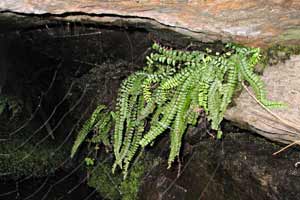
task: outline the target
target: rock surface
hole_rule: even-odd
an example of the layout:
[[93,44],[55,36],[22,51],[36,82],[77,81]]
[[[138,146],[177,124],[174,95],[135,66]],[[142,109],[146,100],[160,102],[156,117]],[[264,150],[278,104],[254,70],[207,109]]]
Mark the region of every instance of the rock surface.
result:
[[256,137],[248,133],[228,133],[222,142],[217,142],[211,139],[205,139],[196,145],[192,146],[193,152],[184,159],[179,177],[177,179],[178,170],[178,166],[174,165],[171,169],[167,170],[166,165],[162,164],[155,167],[145,176],[140,193],[140,200],[234,200],[263,200],[267,199],[278,200],[291,200],[298,199],[300,190],[300,172],[299,168],[295,167],[295,163],[299,161],[299,155],[294,151],[288,151],[288,154],[284,154],[273,156],[271,154],[279,148],[264,139]]
[[[37,26],[42,28],[31,29],[15,33],[3,34],[18,38],[21,40],[29,41],[32,48],[57,59],[62,59],[71,60],[78,65],[82,64],[90,67],[97,66],[89,63],[103,63],[106,59],[104,55],[110,54],[114,57],[132,62],[141,67],[144,63],[143,59],[147,53],[147,49],[151,44],[151,40],[150,36],[154,31],[148,32],[137,29],[131,32],[126,30],[115,31],[113,27],[111,30],[99,29],[94,27],[70,25],[66,24],[53,24],[45,27],[41,24],[50,22],[45,18],[39,21],[37,17],[22,17],[20,20],[26,24],[26,19],[30,18],[35,21]],[[300,112],[297,102],[300,102],[300,92],[298,88],[299,82],[298,76],[300,68],[300,56],[293,56],[291,59],[273,66],[267,66],[264,72],[263,77],[267,85],[267,89],[270,99],[286,102],[289,108],[272,110],[283,118],[288,119],[296,124],[300,121]],[[236,106],[230,109],[226,114],[226,118],[231,121],[235,122],[244,128],[253,130],[266,137],[272,140],[286,143],[290,143],[300,139],[299,124],[297,131],[293,128],[284,126],[266,112],[244,91],[235,101]],[[156,33],[158,39],[165,38],[163,41],[176,47],[179,42],[182,49],[190,44],[190,40],[186,38],[180,38],[180,41],[175,41],[178,36],[173,33],[164,34]],[[124,67],[121,71],[124,75],[122,79],[133,71],[129,66],[126,73]],[[112,69],[109,77],[115,76]],[[94,79],[91,79],[91,85],[94,85]],[[91,98],[98,95],[92,93]],[[1,31],[5,32],[3,27]],[[82,62],[83,59],[88,62]],[[114,46],[113,50],[110,46]],[[7,18],[11,17],[8,14]]]
[[160,29],[170,29],[192,37],[205,42],[220,40],[225,42],[232,41],[261,47],[270,46],[276,43],[280,43],[286,45],[291,45],[300,44],[300,1],[296,0],[290,0],[286,1],[280,0],[253,0],[249,1],[237,0],[209,0],[205,1],[189,0],[164,1],[150,0],[141,0],[133,1],[129,0],[115,1],[83,0],[32,0],[28,1],[16,0],[2,0],[0,3],[0,11],[5,12],[11,12],[23,14],[52,15],[82,21],[96,21],[114,23],[119,25],[130,24],[139,27],[146,23]]
[[[235,0],[228,1],[222,0],[194,1],[158,1],[154,0],[132,1],[127,1],[67,0],[39,0],[31,1],[9,0],[1,0],[0,5],[0,23],[6,26],[7,30],[11,30],[12,26],[23,28],[31,24],[39,27],[44,26],[48,29],[47,24],[53,24],[53,19],[58,20],[88,22],[98,22],[106,25],[123,27],[130,26],[136,28],[144,28],[153,33],[158,30],[172,30],[168,34],[160,33],[156,34],[173,43],[185,43],[181,41],[188,39],[181,36],[188,36],[192,39],[208,42],[220,40],[224,42],[231,41],[262,47],[271,46],[275,44],[300,45],[300,1],[296,0],[283,1],[279,0],[270,0],[266,1],[256,0],[249,1]],[[297,86],[300,81],[296,78],[300,68],[299,57],[294,57],[284,65],[280,64],[266,69],[264,76],[271,99],[281,100],[288,103],[288,109],[282,109],[274,112],[291,121],[295,124],[294,128],[283,126],[280,120],[273,118],[263,110],[244,91],[236,101],[236,106],[227,112],[226,118],[237,123],[241,126],[255,131],[271,140],[288,143],[300,140],[300,125],[295,125],[300,121],[298,104],[300,96]],[[146,36],[151,40],[151,33]],[[182,35],[177,38],[176,32]],[[16,19],[14,23],[11,19]]]
[[[143,187],[141,191],[141,199],[183,199],[187,200],[202,199],[222,200],[239,199],[245,200],[252,199],[258,200],[269,199],[281,200],[297,199],[300,191],[299,184],[299,169],[294,167],[299,158],[299,154],[290,150],[277,156],[270,155],[280,148],[264,140],[258,140],[255,136],[248,134],[227,134],[223,142],[218,144],[215,140],[206,139],[189,148],[193,150],[190,155],[186,157],[180,178],[176,180],[177,172],[176,166],[167,172],[165,165],[156,167],[145,177]],[[15,35],[7,34],[18,38],[12,38],[12,41],[26,43],[11,47],[11,60],[21,62],[20,66],[24,67],[21,58],[25,57],[28,62],[25,66],[33,66],[31,62],[36,62],[37,68],[48,63],[38,57],[42,55],[55,60],[62,60],[61,67],[62,79],[65,83],[57,82],[57,88],[62,88],[60,99],[68,88],[71,81],[75,80],[76,84],[70,101],[72,105],[80,96],[85,86],[89,85],[89,90],[79,108],[74,109],[74,118],[80,118],[77,113],[81,113],[86,116],[83,111],[91,104],[96,95],[96,104],[101,99],[105,102],[110,102],[111,98],[115,96],[116,90],[111,91],[107,88],[117,88],[119,82],[137,68],[129,68],[127,63],[136,63],[139,67],[151,43],[145,32],[138,33],[121,30],[100,30],[84,26],[80,27],[59,26],[45,27]],[[300,67],[300,56],[294,56],[285,63],[267,67],[262,78],[267,82],[267,88],[271,99],[282,101],[288,103],[289,109],[274,111],[279,115],[292,121],[298,121],[299,113],[299,94],[297,77]],[[299,135],[286,132],[282,134],[269,134],[278,131],[267,124],[280,125],[268,116],[257,116],[264,112],[244,91],[235,102],[237,106],[228,111],[227,118],[249,128],[259,130],[261,134],[269,138],[280,141],[277,136],[281,136],[288,143],[298,139]],[[63,127],[63,131],[55,135],[62,136],[57,145],[63,144],[64,136],[68,140],[69,131]],[[117,61],[116,58],[123,59],[128,59],[124,65],[109,61]],[[99,95],[105,91],[105,100]],[[29,55],[25,53],[31,52],[35,57]],[[65,77],[69,77],[71,80],[65,81]],[[168,147],[162,149],[167,153]],[[25,49],[18,48],[21,46],[26,47]],[[31,78],[33,73],[28,73]],[[283,127],[287,129],[291,127]]]
[[[235,101],[235,106],[228,110],[226,114],[226,118],[231,121],[235,122],[241,127],[253,130],[266,137],[272,140],[284,143],[291,143],[300,140],[300,109],[299,105],[300,99],[300,92],[299,88],[300,82],[299,76],[300,72],[300,56],[293,56],[284,63],[280,63],[276,65],[269,66],[264,70],[263,79],[266,84],[269,99],[283,102],[288,106],[284,108],[270,110],[282,119],[279,119],[273,116],[259,105],[249,94],[245,89]],[[287,124],[283,122],[288,121]]]

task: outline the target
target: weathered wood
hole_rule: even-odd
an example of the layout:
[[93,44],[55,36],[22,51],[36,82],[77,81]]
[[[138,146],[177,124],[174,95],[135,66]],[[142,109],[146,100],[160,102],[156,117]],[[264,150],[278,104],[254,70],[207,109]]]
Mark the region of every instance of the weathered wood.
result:
[[117,20],[131,21],[135,24],[137,19],[154,24],[157,27],[162,26],[166,28],[174,30],[202,41],[213,41],[218,40],[225,41],[233,41],[255,46],[269,46],[275,43],[279,43],[287,45],[292,44],[300,44],[300,0],[252,0],[248,1],[240,0],[168,0],[161,1],[157,0],[140,0],[136,1],[130,0],[113,1],[85,0],[30,0],[26,1],[20,0],[1,0],[0,5],[0,11],[6,11],[27,14],[51,14],[55,15],[66,14],[63,16],[78,14],[90,15],[89,19],[99,21],[112,21]]

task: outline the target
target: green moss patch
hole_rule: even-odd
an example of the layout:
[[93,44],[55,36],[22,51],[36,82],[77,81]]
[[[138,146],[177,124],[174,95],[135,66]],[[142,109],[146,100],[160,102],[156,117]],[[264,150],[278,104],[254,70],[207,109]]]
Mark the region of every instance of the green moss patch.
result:
[[117,200],[117,199],[128,200],[134,200],[138,198],[138,194],[142,179],[144,174],[153,164],[154,159],[146,159],[150,161],[142,158],[133,165],[128,175],[125,180],[122,173],[112,173],[111,163],[102,163],[98,164],[95,168],[90,168],[89,172],[90,176],[88,181],[88,185],[96,189],[104,199]]
[[1,151],[0,160],[0,174],[7,175],[7,177],[17,179],[21,177],[31,175],[35,177],[45,176],[55,169],[58,166],[66,159],[68,155],[68,151],[61,150],[54,153],[55,146],[44,144],[41,146],[35,146],[34,144],[28,143],[24,144],[25,140],[15,139],[13,141],[7,142],[3,142],[0,146],[0,153]]

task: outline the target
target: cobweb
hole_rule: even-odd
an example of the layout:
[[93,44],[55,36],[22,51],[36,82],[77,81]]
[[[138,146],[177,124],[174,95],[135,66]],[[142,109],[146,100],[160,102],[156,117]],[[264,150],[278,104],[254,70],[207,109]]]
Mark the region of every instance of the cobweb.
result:
[[[36,101],[30,114],[26,119],[22,121],[2,138],[0,140],[0,145],[10,142],[21,134],[23,130],[29,127],[35,127],[28,136],[13,149],[12,153],[0,152],[1,157],[13,157],[14,152],[24,149],[29,143],[34,144],[32,151],[28,151],[17,163],[25,162],[37,149],[41,148],[44,143],[48,141],[54,142],[55,146],[50,153],[49,158],[54,159],[58,153],[67,145],[72,144],[74,137],[83,121],[88,117],[91,112],[100,101],[107,103],[113,106],[112,99],[116,94],[115,87],[110,88],[109,85],[118,86],[121,80],[125,78],[136,69],[132,65],[143,60],[143,56],[147,54],[148,49],[144,49],[137,57],[133,47],[138,41],[132,41],[132,36],[127,30],[120,28],[119,32],[126,40],[124,43],[130,55],[128,61],[129,67],[125,65],[125,68],[111,70],[109,66],[116,65],[116,68],[121,67],[110,59],[117,55],[107,55],[106,59],[102,60],[92,59],[98,54],[90,52],[96,49],[83,49],[78,51],[82,54],[86,54],[83,58],[79,55],[73,52],[69,52],[60,54],[59,48],[69,48],[66,41],[71,41],[78,40],[82,41],[89,39],[92,41],[100,41],[100,48],[102,48],[105,39],[101,30],[94,26],[86,30],[86,25],[74,24],[71,27],[69,23],[57,24],[54,23],[21,32],[14,32],[14,36],[26,40],[25,42],[32,45],[32,51],[53,61],[51,64],[50,78],[43,81],[44,86],[34,92]],[[63,199],[81,199],[85,200],[92,199],[98,199],[96,190],[86,187],[87,175],[82,177],[78,178],[80,168],[85,164],[83,159],[78,162],[72,161],[68,155],[42,177],[38,178],[32,173],[17,179],[14,182],[6,180],[6,177],[14,176],[13,171],[9,172],[4,172],[0,174],[0,180],[4,180],[4,186],[1,190],[0,197],[1,200],[10,199],[20,199],[24,200],[37,199],[42,200]],[[113,65],[108,64],[106,69],[101,69],[99,73],[104,73],[104,79],[100,80],[104,84],[100,91],[95,91],[94,82],[84,75],[94,68],[99,68],[103,67],[103,62],[113,62]],[[56,93],[58,86],[59,88],[66,73],[66,65],[72,65],[73,78],[65,82],[63,92],[56,98],[55,105],[49,106],[47,100],[52,95]],[[188,159],[184,161],[177,176],[169,184],[161,194],[161,200],[166,195],[175,184],[189,164],[193,157],[192,153]],[[44,52],[40,49],[35,49],[34,45],[36,44],[34,34],[40,35],[46,38]],[[42,109],[48,106],[51,107],[42,118],[42,122],[36,125],[36,121],[41,118],[40,114]],[[53,42],[57,52],[52,55],[48,50]],[[101,166],[113,158],[108,156],[104,161],[96,163]],[[147,171],[143,178],[145,181],[154,168]],[[76,26],[83,27],[85,31],[77,31]],[[162,155],[168,147],[164,147],[158,155]],[[209,184],[209,182],[199,197],[201,200],[205,190]],[[219,167],[219,164],[211,176],[213,178]],[[73,120],[70,126],[63,125],[70,122],[69,117]],[[71,116],[80,111],[82,112],[75,117]],[[87,66],[88,70],[83,71],[83,66]],[[101,54],[109,53],[102,49]],[[117,188],[114,182],[112,180],[112,185]],[[66,167],[69,170],[61,170]],[[108,171],[106,176],[110,176]],[[38,30],[42,33],[37,34]],[[58,140],[57,137],[63,137]],[[95,81],[99,83],[99,79]]]

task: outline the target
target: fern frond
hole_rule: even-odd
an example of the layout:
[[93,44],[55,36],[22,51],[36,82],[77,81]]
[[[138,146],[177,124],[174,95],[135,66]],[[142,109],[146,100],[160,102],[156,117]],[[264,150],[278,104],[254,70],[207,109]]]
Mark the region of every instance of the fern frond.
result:
[[208,92],[210,87],[211,81],[209,79],[205,78],[204,77],[203,82],[198,83],[198,101],[199,107],[203,108],[206,113],[208,114],[208,105],[207,107],[208,101]]
[[147,103],[145,107],[141,110],[139,117],[138,115],[138,120],[143,120],[149,116],[155,109],[156,108],[156,104],[154,100],[151,100],[151,101]]
[[185,62],[189,62],[191,61],[195,62],[199,62],[203,59],[203,55],[206,55],[206,53],[198,51],[191,51],[193,52],[175,50],[169,49],[158,44],[159,43],[154,43],[152,47],[152,49],[158,52],[159,53],[154,53],[151,55],[149,56],[154,59],[153,60],[163,63],[171,64],[174,66],[179,63]]
[[119,160],[119,155],[123,140],[123,135],[126,119],[129,115],[131,111],[129,108],[129,104],[130,90],[132,89],[133,85],[134,82],[138,75],[134,74],[129,77],[123,82],[119,91],[119,93],[117,101],[116,121],[115,125],[114,144],[114,153],[117,160]]
[[212,83],[212,84],[209,90],[208,95],[208,107],[209,113],[208,117],[211,121],[211,125],[212,129],[217,130],[219,129],[219,125],[222,119],[221,119],[219,114],[220,114],[221,99],[221,95],[220,91],[222,91],[220,81],[216,80]]
[[90,118],[85,122],[82,128],[79,132],[75,141],[72,147],[71,154],[71,158],[73,158],[79,147],[84,141],[89,132],[93,129],[95,124],[100,120],[103,115],[101,115],[101,112],[107,107],[104,105],[99,105],[92,114]]
[[169,77],[175,73],[175,70],[171,69],[173,68],[168,68],[168,66],[164,66],[162,66],[167,68],[165,69],[160,71],[160,72],[152,74],[147,74],[145,81],[144,79],[142,85],[143,91],[143,95],[146,102],[149,102],[151,99],[153,95],[151,90],[153,90],[152,88],[153,84],[158,84],[156,83],[162,82],[160,81]]
[[267,99],[266,91],[264,83],[259,76],[254,73],[252,68],[247,64],[246,59],[242,59],[242,58],[238,60],[243,78],[248,82],[253,89],[255,95],[260,102],[265,106],[271,108],[281,107],[285,105],[284,104],[280,102],[271,101]]
[[140,142],[140,145],[143,147],[147,146],[150,143],[158,136],[164,132],[170,125],[176,113],[176,108],[177,108],[175,104],[178,97],[179,96],[174,96],[172,100],[166,105],[163,113],[164,113],[163,117],[162,118],[158,123],[151,126],[149,132],[144,136]]
[[232,57],[228,64],[227,79],[225,84],[224,85],[223,90],[223,94],[222,101],[220,107],[220,118],[224,119],[223,118],[223,117],[228,105],[229,105],[232,99],[233,94],[237,86],[238,78],[238,73],[239,67],[236,62],[236,58],[237,59],[239,58],[235,56]]
[[[120,166],[121,170],[122,168],[122,162],[125,157],[127,154],[131,145],[133,134],[134,133],[137,122],[136,120],[137,114],[137,109],[136,107],[132,107],[132,110],[126,121],[126,129],[124,135],[125,135],[123,143],[121,149],[120,154],[118,158],[116,158],[115,163]],[[132,98],[131,101],[132,103],[133,101],[135,105],[137,97],[136,95],[133,100]]]
[[[139,147],[139,143],[142,137],[142,135],[144,131],[144,121],[138,121],[137,123],[135,132],[133,136],[131,145],[126,156],[124,160],[125,165],[124,167],[124,171],[125,175],[123,176],[126,176],[128,168],[130,164],[130,162],[135,155]],[[144,103],[144,99],[143,96],[140,96],[138,110],[139,113],[142,108]]]
[[129,150],[131,145],[132,139],[137,123],[137,113],[141,111],[138,110],[138,99],[139,95],[141,95],[140,87],[144,78],[144,74],[139,73],[139,74],[135,73],[137,74],[132,75],[132,79],[130,87],[125,91],[128,95],[129,99],[127,105],[127,112],[125,117],[124,122],[120,128],[123,129],[119,132],[123,135],[120,136],[123,138],[122,144],[119,148],[119,152],[115,153],[116,160],[114,166],[119,165],[122,170],[122,164],[123,160],[126,156]]
[[91,140],[92,143],[97,143],[95,144],[102,142],[105,146],[109,146],[110,144],[109,136],[108,134],[111,128],[112,124],[112,117],[110,113],[105,113],[103,117],[95,124],[94,129],[96,133],[94,137]]
[[176,87],[181,84],[182,84],[183,81],[191,74],[193,70],[189,68],[183,68],[182,70],[173,77],[167,80],[162,83],[161,88],[164,90],[168,90]]
[[[192,124],[190,125],[194,126],[197,124],[197,120],[200,114],[200,112],[199,108],[203,109],[204,111],[204,106],[207,110],[207,105],[206,107],[207,102],[205,102],[205,106],[202,101],[202,106],[199,106],[199,94],[201,87],[198,87],[202,85],[199,83],[202,78],[203,78],[201,72],[203,71],[201,70],[197,71],[196,70],[195,77],[196,75],[194,82],[195,84],[193,88],[190,93],[191,97],[191,100],[188,111],[186,112],[186,116],[187,124]],[[207,89],[208,91],[208,88]]]
[[[147,65],[142,71],[134,73],[124,80],[120,87],[117,100],[116,111],[114,115],[115,123],[113,142],[115,161],[113,170],[118,166],[121,168],[126,176],[131,161],[139,150],[154,142],[157,137],[164,133],[168,133],[170,137],[170,151],[168,161],[168,168],[174,162],[175,158],[179,156],[183,136],[188,126],[197,124],[201,111],[204,110],[211,124],[211,128],[216,131],[218,139],[222,134],[220,124],[223,119],[225,111],[232,100],[233,95],[240,82],[244,80],[248,82],[253,89],[259,101],[269,107],[281,105],[281,103],[270,101],[266,99],[266,92],[263,81],[254,72],[254,66],[259,62],[260,56],[259,49],[247,48],[231,44],[227,45],[227,51],[221,55],[218,52],[213,55],[211,50],[207,50],[207,52],[174,50],[154,43],[152,47],[153,51],[150,55],[146,57]],[[106,127],[106,121],[101,123],[97,124],[98,129],[104,129],[100,124]]]
[[196,85],[195,79],[196,75],[194,74],[191,78],[186,81],[185,82],[180,89],[179,97],[177,101],[176,108],[177,106],[177,112],[176,116],[174,120],[174,125],[173,129],[170,134],[171,135],[171,139],[170,152],[168,160],[168,168],[171,167],[172,162],[175,160],[176,156],[179,156],[180,149],[181,145],[182,137],[187,127],[187,123],[186,114],[189,108],[192,99],[191,92],[194,87],[195,83]]
[[151,87],[152,84],[156,82],[155,81],[151,79],[146,79],[143,84],[142,86],[143,90],[143,95],[145,99],[146,103],[147,102],[151,101],[152,96]]

